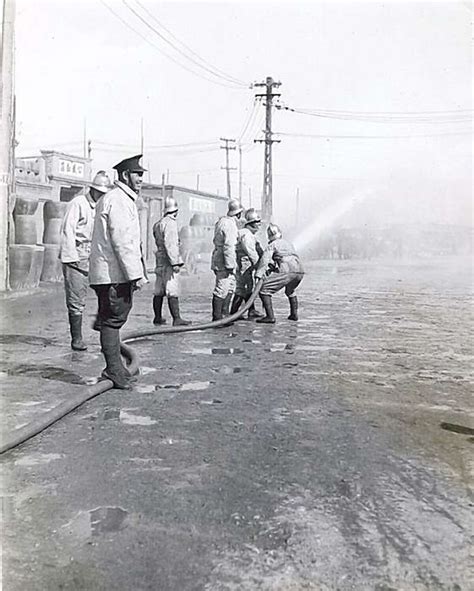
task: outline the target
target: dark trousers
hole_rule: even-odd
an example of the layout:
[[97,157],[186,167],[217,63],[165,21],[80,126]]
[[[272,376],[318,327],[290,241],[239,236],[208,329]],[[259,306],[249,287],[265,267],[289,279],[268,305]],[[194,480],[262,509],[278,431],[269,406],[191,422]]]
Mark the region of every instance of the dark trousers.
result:
[[97,294],[98,300],[98,318],[102,326],[106,326],[111,328],[120,329],[125,323],[131,310],[133,301],[133,292],[131,283],[127,283],[96,285],[91,286]]

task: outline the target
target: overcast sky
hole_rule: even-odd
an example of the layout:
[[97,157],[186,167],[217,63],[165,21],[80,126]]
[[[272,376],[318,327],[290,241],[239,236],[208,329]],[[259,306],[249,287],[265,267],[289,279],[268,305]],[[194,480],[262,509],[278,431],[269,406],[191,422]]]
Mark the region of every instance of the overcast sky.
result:
[[[471,138],[467,110],[472,109],[471,13],[470,2],[235,2],[163,2],[134,0],[17,0],[16,84],[19,155],[30,155],[48,147],[81,154],[85,118],[95,167],[108,169],[117,161],[140,150],[140,120],[144,120],[145,164],[149,166],[154,183],[168,170],[170,183],[195,187],[198,172],[200,189],[225,194],[224,151],[219,149],[219,137],[241,138],[243,145],[243,202],[248,205],[250,187],[254,205],[258,206],[262,189],[263,145],[252,143],[263,127],[263,106],[253,111],[255,91],[248,86],[269,76],[281,82],[281,103],[292,108],[315,111],[344,111],[328,118],[282,110],[274,112],[274,129],[282,143],[274,145],[274,200],[276,216],[294,216],[296,188],[300,189],[300,215],[315,214],[329,202],[364,193],[387,205],[384,215],[393,215],[393,203],[403,203],[422,217],[433,213],[433,221],[469,221],[471,197]],[[185,59],[144,23],[153,27],[194,60]],[[238,82],[229,82],[196,65],[206,59],[204,66]],[[238,195],[238,174],[233,172],[233,196]],[[435,209],[420,206],[431,198],[437,205]],[[231,165],[238,166],[238,152],[231,152]],[[195,144],[187,147],[159,148],[176,144]]]

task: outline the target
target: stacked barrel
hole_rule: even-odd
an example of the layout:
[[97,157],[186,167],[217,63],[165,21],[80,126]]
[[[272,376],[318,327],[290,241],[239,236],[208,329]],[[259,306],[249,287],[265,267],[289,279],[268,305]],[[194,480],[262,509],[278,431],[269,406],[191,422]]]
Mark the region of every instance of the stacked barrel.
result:
[[35,214],[39,204],[38,199],[30,199],[16,197],[15,206],[13,211],[14,229],[14,243],[9,248],[9,275],[10,287],[13,289],[25,289],[37,287],[39,284],[43,266],[44,254],[44,247],[37,244],[37,232]]
[[62,280],[62,267],[59,259],[60,239],[60,230],[67,203],[56,201],[47,201],[44,205],[43,211],[44,229],[43,234],[44,256],[43,265],[40,280],[46,282],[57,282]]
[[14,231],[12,235],[14,242],[9,249],[9,280],[11,289],[28,289],[38,287],[40,281],[49,282],[57,282],[62,280],[62,268],[59,258],[60,227],[67,203],[62,202],[46,201],[43,208],[44,229],[43,234],[43,244],[37,244],[37,219],[35,215],[39,205],[38,199],[17,196],[13,213]]

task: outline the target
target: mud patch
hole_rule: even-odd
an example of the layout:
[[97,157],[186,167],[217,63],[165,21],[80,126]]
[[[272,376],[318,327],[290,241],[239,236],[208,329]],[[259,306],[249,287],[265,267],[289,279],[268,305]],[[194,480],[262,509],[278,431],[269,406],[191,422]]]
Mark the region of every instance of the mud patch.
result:
[[124,529],[126,520],[128,515],[127,511],[119,507],[99,507],[89,511],[82,511],[72,520],[64,526],[70,534],[83,540],[109,533],[117,532]]
[[474,429],[461,425],[446,422],[442,422],[441,424],[440,422],[440,427],[445,430],[455,433],[466,435],[474,436]]
[[22,376],[35,377],[62,382],[70,384],[87,385],[87,379],[75,373],[63,368],[46,365],[18,364],[3,368],[9,376]]
[[0,344],[22,344],[43,346],[47,346],[52,345],[56,340],[47,338],[28,335],[6,334],[2,334],[0,337]]
[[148,416],[144,416],[134,415],[125,411],[120,411],[119,418],[120,422],[128,425],[149,426],[157,423],[157,421]]

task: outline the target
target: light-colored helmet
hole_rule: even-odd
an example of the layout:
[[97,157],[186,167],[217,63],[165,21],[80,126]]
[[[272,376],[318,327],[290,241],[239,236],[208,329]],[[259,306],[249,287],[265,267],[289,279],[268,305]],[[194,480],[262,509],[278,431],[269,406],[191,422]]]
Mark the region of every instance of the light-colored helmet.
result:
[[228,208],[227,215],[230,216],[235,216],[237,215],[243,211],[243,207],[241,206],[240,202],[235,199],[230,199],[228,203]]
[[90,187],[104,194],[108,192],[112,187],[112,185],[108,176],[105,171],[100,170],[102,171],[98,171],[91,183]]
[[261,219],[258,213],[254,208],[251,208],[246,211],[245,216],[245,225],[250,224],[256,222],[261,222]]
[[282,237],[282,233],[280,229],[276,224],[270,223],[267,229],[267,234],[269,242],[272,242],[277,239]]
[[164,213],[165,215],[171,213],[177,212],[178,210],[178,204],[175,198],[171,197],[167,197],[165,198],[164,209]]

